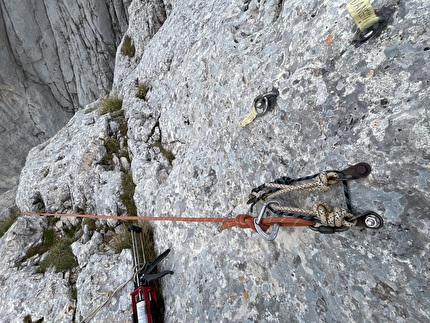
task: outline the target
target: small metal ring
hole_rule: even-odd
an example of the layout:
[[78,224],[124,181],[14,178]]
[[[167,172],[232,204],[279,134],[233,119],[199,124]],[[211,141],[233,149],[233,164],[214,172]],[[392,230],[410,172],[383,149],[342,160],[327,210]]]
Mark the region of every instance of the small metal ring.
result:
[[269,105],[269,101],[267,97],[268,96],[259,96],[261,97],[257,97],[254,101],[254,107],[257,113],[257,116],[262,116],[267,112]]
[[369,25],[365,26],[366,27],[362,29],[364,30],[357,29],[357,30],[354,36],[354,40],[358,42],[362,43],[372,38],[375,33],[375,32],[379,31],[382,26],[382,23],[386,21],[384,19],[380,17],[376,17],[373,21],[374,22],[371,21]]
[[357,226],[372,229],[379,229],[384,226],[384,221],[382,217],[378,214],[377,213],[372,211],[367,211],[369,212],[360,215],[356,215],[351,218],[347,219],[349,222],[356,221],[357,221]]
[[381,217],[375,213],[370,213],[365,216],[364,222],[367,228],[374,229],[378,229],[382,227],[383,225],[383,221]]

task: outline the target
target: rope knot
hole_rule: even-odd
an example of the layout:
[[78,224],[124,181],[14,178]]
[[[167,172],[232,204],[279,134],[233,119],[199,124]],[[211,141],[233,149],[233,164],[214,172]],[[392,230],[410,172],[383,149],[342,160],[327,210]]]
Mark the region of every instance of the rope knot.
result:
[[327,203],[323,202],[318,202],[320,203],[316,203],[313,207],[314,212],[316,213],[316,217],[321,221],[322,225],[328,225],[328,218],[331,211],[331,209]]
[[337,173],[333,172],[327,172],[323,171],[325,172],[320,173],[316,179],[317,189],[323,191],[328,190],[330,185],[336,184],[339,177],[339,175]]
[[238,214],[236,217],[234,222],[235,226],[242,228],[250,228],[254,230],[255,232],[254,218],[248,214]]
[[234,221],[230,221],[226,222],[219,228],[219,231],[223,231],[225,229],[233,227],[247,228],[251,228],[252,230],[256,231],[256,229],[254,223],[254,217],[253,217],[248,214],[238,214],[235,219],[230,219]]
[[328,190],[329,186],[329,182],[327,174],[327,172],[323,172],[318,175],[319,176],[315,179],[316,183],[316,189],[321,191],[325,191]]
[[346,219],[353,218],[353,215],[349,213],[344,209],[338,208],[331,209],[327,203],[323,202],[315,204],[313,208],[315,212],[317,217],[321,222],[322,226],[339,227],[345,226],[350,227],[356,225],[356,220],[351,222]]

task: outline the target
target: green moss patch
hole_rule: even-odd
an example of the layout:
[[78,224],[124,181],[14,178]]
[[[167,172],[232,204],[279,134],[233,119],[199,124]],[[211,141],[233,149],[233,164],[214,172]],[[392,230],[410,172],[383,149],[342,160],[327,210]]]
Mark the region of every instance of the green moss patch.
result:
[[2,237],[9,229],[16,220],[17,219],[17,215],[15,214],[10,214],[9,216],[5,218],[0,220],[0,237]]
[[147,86],[143,83],[139,83],[137,87],[137,91],[134,96],[140,99],[145,100],[146,98],[146,96],[149,90]]
[[123,56],[128,56],[126,57],[133,58],[135,55],[135,48],[134,43],[131,37],[127,35],[124,38],[120,51]]
[[123,192],[120,196],[120,200],[124,205],[126,209],[128,215],[137,215],[137,209],[134,201],[135,185],[133,181],[132,175],[130,171],[123,170],[121,177],[121,181]]
[[100,115],[104,115],[110,113],[121,110],[122,108],[122,100],[120,99],[115,95],[112,95],[101,99],[101,106],[99,110]]
[[70,270],[78,266],[78,264],[70,246],[74,241],[70,239],[62,239],[57,241],[51,250],[47,254],[39,264],[39,268],[41,272],[45,272],[49,268],[54,267],[56,272],[62,272]]
[[82,231],[77,226],[73,226],[70,228],[63,228],[63,233],[57,232],[54,228],[55,221],[51,220],[47,228],[44,230],[41,244],[30,248],[26,253],[26,255],[23,261],[37,255],[43,256],[41,261],[38,264],[40,272],[46,272],[47,269],[53,267],[56,272],[62,272],[70,270],[78,266],[76,259],[71,249],[71,244],[81,237]]

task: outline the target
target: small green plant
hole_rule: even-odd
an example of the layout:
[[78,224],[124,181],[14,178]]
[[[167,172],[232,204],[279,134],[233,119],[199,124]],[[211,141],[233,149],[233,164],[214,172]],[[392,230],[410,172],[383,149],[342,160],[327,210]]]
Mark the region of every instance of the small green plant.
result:
[[135,97],[145,100],[149,89],[148,88],[144,83],[139,83],[137,87],[138,88],[136,94],[135,92]]
[[108,243],[108,245],[116,252],[114,253],[119,253],[124,249],[131,249],[132,245],[130,235],[126,228],[122,226],[115,229],[115,233]]
[[128,150],[122,150],[120,154],[120,157],[125,157],[129,162],[130,160],[130,156]]
[[162,155],[167,159],[170,165],[172,165],[172,163],[175,159],[175,156],[171,150],[166,149],[162,146],[160,147]]
[[88,114],[96,110],[97,110],[97,106],[96,105],[92,107],[85,110],[84,113],[84,114]]
[[10,214],[10,215],[5,218],[0,220],[0,238],[4,235],[16,220],[17,219],[17,215],[13,213]]
[[106,149],[106,153],[102,159],[101,164],[107,166],[111,165],[113,156],[113,154],[117,154],[120,150],[120,146],[119,141],[110,137],[103,139],[105,148]]
[[99,111],[100,115],[104,115],[108,113],[110,113],[121,110],[122,108],[122,100],[117,97],[116,95],[112,95],[101,99],[101,107]]
[[107,153],[107,154],[111,155],[115,153],[118,153],[120,149],[120,145],[118,141],[109,137],[104,139],[104,145],[106,149]]
[[81,232],[77,226],[73,226],[69,228],[65,227],[63,230],[64,235],[62,236],[54,230],[54,226],[56,219],[49,222],[48,227],[43,231],[42,243],[27,250],[25,258],[21,261],[24,261],[36,255],[44,256],[39,263],[39,272],[46,272],[47,269],[53,267],[56,272],[62,272],[70,270],[78,266],[76,259],[71,249],[70,245],[79,238]]
[[78,264],[70,246],[74,239],[66,238],[67,239],[62,239],[56,243],[52,249],[48,253],[39,264],[39,268],[41,272],[46,272],[47,268],[54,267],[56,272],[62,272],[70,270],[78,266]]
[[46,169],[45,169],[43,173],[43,177],[46,178],[49,174],[49,168],[48,168]]
[[133,58],[135,55],[135,47],[132,39],[130,36],[126,35],[124,38],[120,51],[123,56],[128,56],[129,58]]
[[130,225],[136,225],[142,227],[142,232],[143,252],[139,243],[138,250],[139,254],[144,254],[147,262],[154,260],[157,256],[154,245],[154,235],[153,230],[151,226],[148,221],[139,221],[138,223],[131,221],[124,221],[116,231],[114,235],[108,243],[112,247],[116,253],[120,253],[124,249],[132,249],[131,239],[131,235],[127,230]]
[[71,287],[71,298],[73,301],[77,301],[77,289],[75,285],[70,285]]
[[78,206],[76,208],[76,213],[79,214],[86,214],[86,210],[85,209]]
[[27,250],[25,258],[27,259],[32,257],[37,254],[41,255],[50,250],[53,246],[55,242],[55,232],[53,228],[48,228],[43,232],[42,243]]
[[97,220],[95,219],[88,218],[84,218],[82,221],[82,227],[86,225],[90,231],[95,231],[97,229],[97,225],[96,224]]
[[86,214],[87,212],[87,199],[85,195],[84,195],[82,199],[82,204],[75,207],[75,213],[82,214]]
[[126,209],[128,215],[137,215],[137,209],[134,201],[135,185],[133,181],[132,175],[130,171],[123,170],[122,174],[121,175],[121,180],[123,192],[120,196],[120,200],[124,205]]
[[124,115],[124,111],[122,110],[120,110],[112,114],[112,120],[118,123],[121,136],[125,138],[123,139],[126,139],[128,128],[128,126]]
[[153,229],[149,222],[147,221],[139,221],[137,225],[141,227],[142,229],[143,247],[143,251],[145,255],[147,261],[153,261],[157,256],[155,249],[154,242],[154,234]]

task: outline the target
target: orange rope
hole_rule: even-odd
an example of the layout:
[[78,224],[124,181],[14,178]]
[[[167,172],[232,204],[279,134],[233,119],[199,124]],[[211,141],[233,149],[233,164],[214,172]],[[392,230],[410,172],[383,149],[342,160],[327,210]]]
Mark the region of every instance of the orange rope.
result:
[[[22,212],[21,215],[27,216],[34,215],[54,217],[72,217],[96,219],[110,219],[124,221],[162,221],[185,222],[199,222],[220,223],[224,224],[218,229],[222,231],[225,229],[237,226],[241,228],[250,228],[256,232],[256,229],[254,223],[254,217],[247,214],[240,214],[236,216],[236,218],[204,217],[198,218],[191,217],[155,216],[125,216],[103,215],[81,214],[74,214],[70,213],[64,214],[33,212]],[[316,225],[314,221],[305,219],[286,217],[275,217],[273,218],[263,218],[260,223],[260,227],[265,231],[273,224],[277,223],[281,226],[311,226]]]

